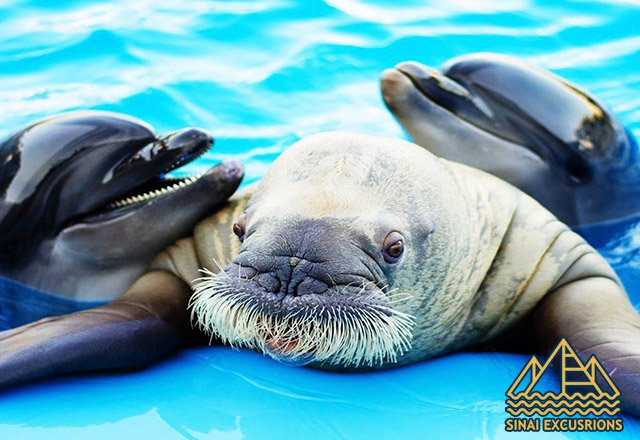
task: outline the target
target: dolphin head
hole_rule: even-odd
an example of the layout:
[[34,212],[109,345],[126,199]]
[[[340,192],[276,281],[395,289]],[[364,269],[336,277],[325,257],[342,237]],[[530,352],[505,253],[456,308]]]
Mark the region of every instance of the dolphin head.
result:
[[[44,119],[19,130],[0,143],[0,265],[2,272],[29,284],[59,293],[71,287],[67,276],[52,273],[70,264],[94,263],[102,268],[119,269],[128,265],[127,273],[133,273],[130,267],[143,268],[154,255],[164,247],[186,234],[202,216],[221,204],[235,191],[243,175],[241,165],[235,161],[224,162],[200,176],[181,179],[169,178],[166,173],[197,158],[211,147],[213,139],[205,130],[188,128],[158,138],[148,125],[131,117],[107,112],[75,112]],[[33,268],[34,261],[45,260],[51,267],[46,270]],[[124,286],[112,277],[114,292]]]
[[492,173],[508,181],[531,195],[568,224],[598,221],[613,215],[623,216],[627,213],[622,200],[614,206],[609,196],[600,196],[604,188],[636,181],[638,177],[637,156],[633,140],[609,110],[595,98],[559,77],[515,58],[493,54],[472,54],[449,60],[440,72],[416,62],[404,62],[382,73],[381,87],[384,101],[414,141],[442,157],[464,163]]

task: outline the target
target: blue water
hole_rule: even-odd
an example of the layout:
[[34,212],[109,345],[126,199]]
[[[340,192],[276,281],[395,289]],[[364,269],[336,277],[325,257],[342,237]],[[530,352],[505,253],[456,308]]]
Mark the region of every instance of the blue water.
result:
[[[384,106],[378,93],[378,75],[385,68],[410,58],[436,67],[451,57],[474,51],[495,51],[519,56],[552,70],[592,92],[612,108],[638,139],[640,131],[640,5],[631,1],[529,1],[449,0],[445,2],[363,2],[356,0],[189,1],[28,1],[0,0],[0,136],[36,118],[59,112],[86,108],[119,111],[141,117],[163,132],[191,125],[210,129],[216,137],[216,148],[188,168],[200,171],[229,156],[240,158],[246,166],[247,181],[256,180],[284,148],[301,136],[324,130],[349,129],[390,136],[404,135]],[[72,376],[19,388],[0,395],[0,439],[107,438],[273,439],[298,438],[520,438],[517,434],[504,432],[504,393],[527,359],[519,355],[461,353],[399,370],[373,374],[339,375],[280,365],[258,354],[218,347],[184,350],[158,365],[138,373]],[[640,219],[585,231],[623,277],[636,305],[640,305]],[[636,438],[640,433],[640,420],[625,418],[625,434],[599,434],[599,438]],[[592,438],[587,434],[548,434],[554,438]]]

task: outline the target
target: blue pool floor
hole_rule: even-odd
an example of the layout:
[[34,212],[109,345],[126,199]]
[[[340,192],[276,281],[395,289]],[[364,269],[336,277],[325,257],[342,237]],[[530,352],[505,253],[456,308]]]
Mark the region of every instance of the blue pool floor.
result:
[[[147,121],[163,133],[189,126],[209,128],[217,139],[214,149],[189,166],[186,172],[199,172],[230,156],[246,164],[247,183],[259,179],[278,154],[296,138],[326,130],[352,130],[397,137],[404,135],[380,99],[379,73],[401,61],[416,60],[436,67],[452,57],[472,52],[491,51],[518,56],[564,77],[595,94],[615,112],[634,135],[640,138],[640,4],[626,0],[436,1],[399,2],[388,0],[297,0],[164,2],[147,0],[78,1],[3,0],[0,15],[0,132],[4,135],[22,125],[51,114],[84,108],[126,112]],[[9,439],[315,439],[393,439],[640,438],[640,421],[626,416],[624,433],[582,434],[578,433],[522,434],[504,432],[505,392],[529,357],[502,353],[459,353],[400,369],[368,374],[335,374],[282,365],[254,352],[204,347],[185,349],[147,369],[138,372],[76,375],[39,382],[0,393],[0,440]],[[636,221],[594,233],[593,240],[622,277],[636,307],[640,307],[640,222]]]
[[[399,369],[373,373],[343,374],[286,366],[254,352],[233,350],[227,347],[184,349],[157,365],[143,371],[107,374],[88,374],[51,380],[11,390],[0,395],[0,432],[5,439],[45,438],[49,440],[76,438],[106,439],[125,438],[192,439],[299,439],[301,435],[309,439],[390,439],[400,435],[405,439],[445,438],[450,439],[492,438],[497,439],[530,438],[560,438],[583,439],[592,438],[593,433],[504,433],[505,393],[529,357],[522,355],[498,353],[459,353]],[[624,416],[624,433],[598,433],[598,438],[639,438],[640,420]],[[549,387],[558,385],[551,378]]]

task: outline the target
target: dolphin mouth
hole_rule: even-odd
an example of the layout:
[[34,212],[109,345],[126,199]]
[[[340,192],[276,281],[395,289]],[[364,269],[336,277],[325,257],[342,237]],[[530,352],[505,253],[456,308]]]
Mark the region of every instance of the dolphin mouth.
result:
[[[575,88],[543,73],[529,73],[513,61],[496,58],[492,61],[497,67],[493,70],[488,69],[481,78],[474,77],[472,69],[458,66],[462,61],[446,63],[441,72],[414,61],[400,63],[391,70],[406,77],[419,95],[431,105],[435,106],[488,135],[521,147],[544,162],[551,162],[566,169],[564,176],[570,185],[589,182],[593,178],[592,152],[596,145],[610,143],[605,140],[609,132],[602,122],[608,120],[602,116],[604,112],[588,96],[577,94],[578,98],[550,95],[550,90],[565,94],[568,87],[576,95]],[[570,121],[570,127],[578,127],[574,132],[558,128],[544,112],[545,107],[551,115],[557,112]],[[529,101],[537,101],[538,113],[532,114],[526,108]],[[505,92],[501,91],[502,81],[505,85]]]
[[158,175],[142,183],[121,196],[105,205],[106,209],[111,210],[125,207],[145,202],[161,196],[178,190],[194,183],[206,174],[206,172],[184,177],[173,177],[167,174],[187,165],[199,158],[212,148],[213,143],[212,139],[209,145],[184,157],[181,158]]
[[[175,177],[168,174],[191,163],[202,156],[210,150],[214,143],[213,137],[206,132],[197,129],[197,139],[190,140],[189,145],[182,147],[179,154],[165,155],[157,154],[158,145],[165,145],[165,140],[161,138],[138,151],[133,157],[129,158],[127,162],[146,161],[161,172],[150,171],[153,174],[143,173],[126,188],[103,201],[101,205],[73,221],[73,223],[81,222],[90,223],[109,220],[146,205],[162,197],[177,194],[206,177],[216,172],[217,165],[199,174]],[[152,163],[157,160],[157,164]]]
[[419,93],[436,105],[452,113],[471,124],[485,129],[493,125],[495,114],[485,101],[462,84],[448,77],[442,73],[417,62],[410,61],[401,63],[395,66],[394,70],[407,77]]
[[[390,70],[402,75],[409,80],[415,92],[431,104],[454,116],[458,119],[483,132],[498,139],[509,142],[515,145],[531,145],[530,138],[513,121],[504,119],[506,112],[494,107],[495,102],[489,100],[475,89],[460,81],[452,78],[439,71],[414,61],[409,61],[398,64]],[[535,143],[528,148],[529,152],[541,159],[545,156],[542,148],[538,148]]]

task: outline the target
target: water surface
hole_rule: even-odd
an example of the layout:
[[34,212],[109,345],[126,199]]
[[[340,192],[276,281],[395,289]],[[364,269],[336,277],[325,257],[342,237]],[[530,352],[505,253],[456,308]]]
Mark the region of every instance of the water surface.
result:
[[[637,138],[640,134],[640,4],[632,1],[488,1],[407,2],[342,0],[190,1],[28,1],[0,0],[0,136],[44,115],[78,109],[101,109],[128,113],[150,122],[160,133],[191,125],[210,129],[216,137],[216,148],[187,168],[200,172],[226,157],[239,157],[247,167],[247,182],[258,179],[278,154],[299,137],[325,130],[352,130],[390,136],[404,135],[384,106],[377,88],[381,70],[410,58],[436,67],[449,58],[470,52],[491,51],[519,56],[557,73],[595,94],[616,112]],[[258,354],[217,348],[184,350],[155,367],[139,373],[74,376],[27,386],[0,395],[0,437],[8,439],[33,438],[185,438],[196,439],[341,438],[520,438],[517,434],[503,432],[505,391],[527,359],[519,355],[462,353],[398,370],[372,374],[340,375],[280,365]],[[624,279],[636,305],[640,305],[640,221],[633,219],[587,232]],[[597,437],[634,438],[640,434],[640,422],[626,417],[624,434],[602,434]],[[554,438],[592,438],[587,434],[548,434]]]

